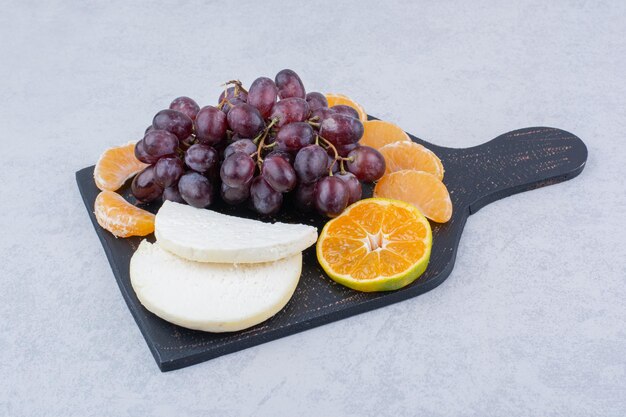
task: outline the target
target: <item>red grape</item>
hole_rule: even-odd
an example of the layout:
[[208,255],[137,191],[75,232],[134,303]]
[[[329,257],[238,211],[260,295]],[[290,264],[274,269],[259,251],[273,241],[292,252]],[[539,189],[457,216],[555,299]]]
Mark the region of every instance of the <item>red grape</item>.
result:
[[255,153],[257,150],[257,146],[252,140],[248,139],[240,139],[228,145],[224,151],[224,156],[223,154],[224,159],[228,158],[229,156],[238,151],[243,152],[249,155]]
[[256,165],[253,159],[247,154],[243,152],[237,151],[224,160],[221,166],[220,175],[222,181],[231,187],[240,187],[251,180],[254,174]]
[[222,104],[221,108],[222,112],[223,112],[227,115],[232,108],[233,107],[239,104],[245,103],[245,101],[238,98],[232,98]]
[[347,105],[336,105],[331,107],[331,109],[335,111],[335,113],[339,114],[343,114],[354,118],[359,119],[359,115],[357,111],[353,108]]
[[344,145],[357,143],[362,137],[364,129],[363,125],[359,120],[352,117],[341,114],[332,114],[322,121],[320,128],[320,135],[335,145]]
[[213,200],[213,186],[207,178],[201,174],[193,171],[189,171],[180,178],[178,185],[179,190],[182,197],[189,205],[199,208],[205,208],[212,204]]
[[253,207],[258,213],[266,215],[274,214],[279,211],[283,201],[283,194],[272,188],[262,176],[258,176],[251,181],[250,193]]
[[[361,146],[357,143],[353,143],[351,144],[341,145],[335,146],[336,149],[338,154],[343,157],[347,157],[348,154],[353,150]],[[334,152],[330,147],[328,150],[328,154],[333,157],[334,157]]]
[[173,134],[164,130],[152,130],[145,135],[142,146],[146,153],[157,158],[170,155],[174,155],[179,145],[179,139]]
[[134,151],[135,157],[140,161],[147,164],[154,164],[158,161],[159,157],[157,156],[153,156],[147,153],[145,149],[145,143],[143,138],[136,143]]
[[372,182],[381,178],[385,172],[386,166],[384,157],[376,149],[366,146],[360,146],[348,154],[347,169],[357,177],[360,181],[367,182]]
[[297,186],[294,193],[295,204],[297,208],[303,211],[312,211],[315,207],[314,201],[315,199],[315,194],[316,182],[310,184],[306,184],[302,183]]
[[185,152],[185,162],[188,167],[197,172],[204,174],[210,172],[218,167],[219,161],[219,156],[217,151],[211,146],[203,144],[194,144]]
[[357,201],[361,199],[362,193],[362,187],[361,183],[354,174],[349,172],[345,172],[341,173],[340,172],[333,175],[333,176],[342,180],[346,185],[348,189],[349,198],[348,205],[352,204]]
[[190,117],[176,110],[166,109],[167,110],[162,110],[155,115],[153,121],[153,128],[160,130],[165,130],[175,135],[180,140],[186,139],[190,135],[193,133],[193,122]]
[[162,195],[163,189],[155,180],[154,171],[154,166],[149,166],[137,174],[134,178],[131,185],[131,191],[139,203],[147,203],[155,200]]
[[282,99],[293,97],[305,98],[305,89],[299,76],[293,71],[289,69],[283,69],[275,76],[275,83],[278,88],[279,97]]
[[177,183],[176,184],[172,186],[164,189],[162,196],[163,201],[171,201],[183,204],[186,204],[185,200],[184,200],[180,194]]
[[303,147],[314,142],[315,134],[311,126],[305,122],[295,122],[283,126],[276,135],[276,141],[278,144],[278,149],[281,150],[291,152],[297,152]]
[[349,193],[348,188],[344,181],[334,176],[326,177],[319,180],[316,185],[314,198],[315,206],[320,213],[330,217],[334,217],[340,214],[347,206],[349,199]]
[[212,106],[207,106],[200,109],[195,120],[195,126],[196,136],[199,142],[208,145],[214,145],[220,142],[225,137],[227,129],[227,118],[225,114],[217,108]]
[[290,153],[286,151],[278,149],[275,149],[265,156],[265,160],[276,157],[281,158],[288,162],[289,164],[293,164],[294,160],[294,156]]
[[274,190],[284,193],[290,191],[296,186],[297,182],[296,173],[290,163],[279,157],[272,157],[274,158],[265,159],[262,166],[262,176]]
[[166,188],[176,184],[185,171],[184,165],[181,159],[177,157],[165,157],[160,159],[154,166],[154,177],[156,182],[162,187]]
[[328,157],[326,151],[321,146],[313,144],[303,147],[297,154],[295,158],[294,167],[300,182],[306,184],[313,183],[328,173]]
[[326,98],[322,93],[316,92],[310,92],[306,94],[306,100],[309,105],[310,111],[312,112],[318,109],[323,108],[328,108],[328,102]]
[[250,194],[250,185],[248,182],[241,187],[231,187],[224,183],[221,183],[221,188],[220,193],[223,200],[228,204],[235,205],[240,204],[244,202],[249,198]]
[[264,120],[257,108],[247,103],[243,103],[235,106],[229,111],[227,116],[228,124],[235,133],[243,137],[250,138],[254,138],[262,131],[265,126]]
[[266,77],[258,77],[252,84],[249,90],[247,103],[257,108],[263,117],[267,118],[270,114],[272,107],[277,100],[278,90],[274,81]]
[[304,99],[296,97],[288,98],[279,101],[272,107],[270,119],[278,118],[276,126],[280,127],[295,122],[304,122],[309,116],[310,112],[308,104]]
[[[235,92],[236,86],[232,86],[227,88],[227,92],[226,97],[229,100],[236,98],[241,100],[246,103],[248,96],[248,94],[240,88],[236,88],[238,89],[238,91],[236,95]],[[222,102],[225,96],[224,91],[222,91],[219,97],[218,103]]]
[[316,123],[320,123],[322,122],[331,115],[336,113],[335,112],[332,108],[319,108],[311,112],[310,119],[311,119],[315,118]]
[[172,101],[169,107],[170,109],[178,111],[184,114],[193,120],[195,119],[197,114],[200,109],[199,105],[192,99],[188,97],[182,96],[177,98]]

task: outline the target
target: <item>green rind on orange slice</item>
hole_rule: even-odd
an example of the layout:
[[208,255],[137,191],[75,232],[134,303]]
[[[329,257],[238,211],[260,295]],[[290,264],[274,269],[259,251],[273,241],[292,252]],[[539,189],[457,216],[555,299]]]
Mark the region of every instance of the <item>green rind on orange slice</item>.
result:
[[[430,257],[432,245],[432,233],[429,222],[415,206],[402,201],[383,198],[371,198],[362,200],[350,206],[338,217],[329,221],[324,227],[317,242],[316,251],[318,261],[329,277],[335,281],[345,286],[359,291],[368,292],[390,291],[399,289],[410,284],[420,277],[427,268]],[[363,258],[368,254],[374,252],[369,249],[366,243],[363,244],[365,252],[360,248],[345,255],[355,265],[349,273],[339,273],[328,260],[323,248],[323,242],[327,239],[339,239],[348,240],[353,244],[363,236],[351,237],[345,233],[340,236],[329,235],[329,231],[335,223],[346,216],[350,216],[354,210],[358,210],[361,205],[374,203],[386,206],[390,205],[407,210],[424,228],[425,236],[418,240],[414,238],[387,241],[391,243],[396,242],[408,243],[423,243],[423,252],[418,259],[407,260],[405,256],[397,261],[409,264],[398,273],[387,275],[381,274],[375,277],[359,279],[353,276],[357,273],[356,269]],[[364,221],[369,221],[368,227],[372,227],[371,218]],[[392,257],[401,256],[392,251]],[[387,234],[393,239],[393,231]],[[381,227],[385,222],[383,217]],[[389,250],[384,248],[377,251]]]

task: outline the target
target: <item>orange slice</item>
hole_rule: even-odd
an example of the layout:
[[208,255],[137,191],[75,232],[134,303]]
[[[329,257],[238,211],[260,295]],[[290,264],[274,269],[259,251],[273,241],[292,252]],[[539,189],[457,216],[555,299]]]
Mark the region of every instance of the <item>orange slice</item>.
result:
[[430,150],[420,144],[413,142],[400,141],[388,144],[378,150],[384,156],[386,165],[386,173],[394,172],[407,169],[411,169],[428,172],[434,175],[441,181],[444,175],[444,169],[440,159]]
[[428,218],[436,222],[444,223],[451,219],[453,209],[452,204],[447,188],[439,178],[427,172],[412,170],[403,170],[384,175],[375,186],[374,191],[374,197],[392,198],[408,202],[414,205]]
[[384,146],[388,144],[401,141],[406,142],[411,142],[411,140],[407,134],[398,126],[389,122],[378,120],[372,120],[364,122],[364,132],[363,136],[359,142],[359,144],[372,147],[379,150]]
[[106,190],[99,193],[95,201],[94,210],[99,225],[113,234],[118,237],[143,236],[150,234],[154,231],[154,227],[155,215],[147,211],[134,206],[128,202],[120,195],[111,191]]
[[135,142],[129,142],[128,144],[121,146],[107,149],[100,157],[94,170],[94,179],[97,187],[102,190],[114,191],[118,189],[130,178],[148,166],[137,159],[134,154]]
[[357,111],[359,115],[359,119],[363,122],[367,121],[367,115],[363,107],[355,101],[348,97],[342,94],[332,93],[326,93],[325,95],[328,102],[328,106],[331,107],[337,105],[347,105],[353,108]]
[[350,206],[339,216],[327,223],[321,233],[316,247],[318,261],[330,278],[339,283],[353,289],[366,292],[395,290],[404,287],[418,278],[426,269],[430,257],[432,242],[432,234],[429,222],[415,206],[401,201],[377,198],[371,198],[362,200]]

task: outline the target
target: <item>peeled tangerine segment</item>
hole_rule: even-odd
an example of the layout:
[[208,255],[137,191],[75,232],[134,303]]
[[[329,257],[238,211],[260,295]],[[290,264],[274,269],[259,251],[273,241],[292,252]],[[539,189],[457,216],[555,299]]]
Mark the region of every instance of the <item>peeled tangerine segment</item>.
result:
[[137,159],[134,154],[135,142],[129,142],[128,144],[107,149],[101,156],[97,162],[94,171],[94,180],[98,188],[102,190],[117,191],[130,178],[148,166]]
[[364,132],[363,136],[359,142],[360,145],[369,146],[379,150],[387,144],[398,142],[411,142],[410,138],[404,130],[398,126],[392,123],[380,120],[372,120],[363,122],[364,128]]
[[367,119],[367,115],[363,107],[358,103],[346,95],[334,93],[326,93],[325,95],[328,102],[328,106],[331,107],[337,105],[346,105],[351,107],[355,109],[359,115],[359,119],[364,123]]
[[143,236],[150,234],[154,231],[155,217],[152,213],[134,206],[128,202],[120,195],[111,191],[102,191],[96,198],[94,205],[94,212],[99,225],[113,234],[118,237]]
[[212,332],[228,332],[242,330],[263,322],[277,313],[285,306],[295,291],[301,273],[302,257],[301,252],[273,262],[250,264],[202,263],[185,260],[161,248],[158,243],[153,244],[143,240],[131,259],[130,272],[131,283],[140,301],[148,310],[167,321],[191,329]]
[[407,169],[411,169],[428,172],[436,176],[439,180],[443,180],[444,170],[441,160],[432,151],[420,144],[412,142],[395,142],[384,146],[379,150],[385,159],[386,165],[386,173],[394,172]]
[[201,262],[232,263],[249,263],[268,262],[291,256],[304,250],[315,243],[317,239],[317,229],[311,226],[299,224],[269,223],[221,214],[211,210],[201,209],[169,201],[165,201],[156,216],[155,235],[161,247],[185,259]]
[[381,291],[398,289],[414,281],[424,272],[429,260],[432,241],[432,233],[428,222],[415,206],[401,201],[378,198],[372,198],[359,201],[351,206],[340,215],[326,224],[318,240],[317,249],[318,260],[328,275],[334,280],[351,288],[362,291]]
[[424,171],[408,170],[403,170],[384,175],[375,186],[373,196],[401,200],[415,205],[428,218],[439,223],[445,223],[451,219],[453,208],[449,193],[443,182],[436,176]]

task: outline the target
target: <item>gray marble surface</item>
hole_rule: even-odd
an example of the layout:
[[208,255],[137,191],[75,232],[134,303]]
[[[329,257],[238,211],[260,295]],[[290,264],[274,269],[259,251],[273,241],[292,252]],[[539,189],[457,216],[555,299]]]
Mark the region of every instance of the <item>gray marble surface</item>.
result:
[[[88,2],[7,0],[0,14],[0,122],[1,130],[0,265],[0,416],[532,416],[622,416],[626,414],[626,182],[625,178],[626,84],[626,3],[620,1],[448,2],[253,2]],[[207,104],[216,100],[220,83],[236,76],[249,84],[258,74],[272,76],[285,66],[298,70],[310,90],[344,92],[361,102],[369,113],[398,124],[406,130],[438,144],[456,147],[473,146],[515,128],[545,124],[574,132],[588,144],[589,158],[585,171],[576,180],[507,198],[487,206],[468,220],[453,273],[441,287],[415,299],[164,375],[156,366],[120,294],[74,183],[74,171],[94,163],[104,148],[138,138],[155,113],[177,95],[190,95]]]

